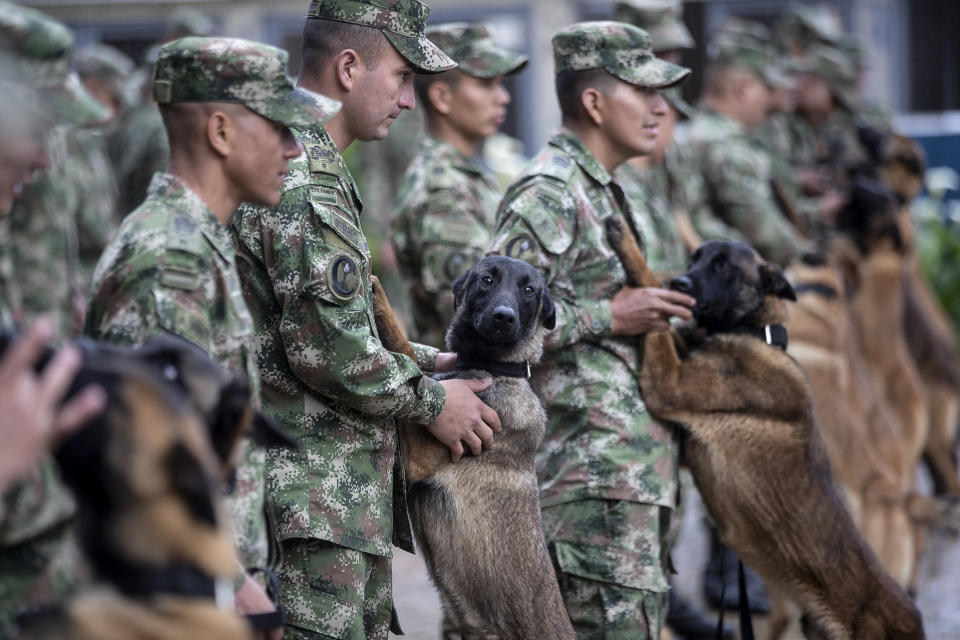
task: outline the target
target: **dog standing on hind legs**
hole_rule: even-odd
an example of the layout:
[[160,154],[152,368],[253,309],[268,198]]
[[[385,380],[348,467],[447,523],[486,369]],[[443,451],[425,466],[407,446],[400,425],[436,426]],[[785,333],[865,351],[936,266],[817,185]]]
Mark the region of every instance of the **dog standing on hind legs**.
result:
[[[492,255],[479,262],[454,284],[455,312],[447,336],[447,349],[459,353],[455,371],[437,377],[476,378],[492,376],[493,384],[478,396],[499,414],[503,426],[491,449],[451,464],[447,448],[435,441],[421,425],[403,424],[401,428],[410,514],[417,542],[446,609],[465,639],[531,640],[536,638],[572,640],[575,636],[564,606],[542,531],[538,486],[533,460],[545,432],[547,415],[528,383],[529,367],[540,360],[544,330],[554,328],[554,308],[540,273],[523,261]],[[373,283],[378,333],[383,344],[397,353],[413,353],[393,318],[379,283]]]
[[[760,260],[750,247],[737,243],[713,241],[693,252],[690,270],[670,285],[698,299],[693,313],[700,328],[709,332],[703,341],[687,348],[673,331],[646,334],[640,384],[652,414],[682,426],[686,435],[684,452],[705,504],[725,541],[773,588],[787,595],[803,609],[809,637],[837,640],[913,640],[924,638],[921,617],[912,602],[887,573],[859,535],[833,486],[827,454],[813,417],[809,389],[800,366],[773,344],[784,313],[782,298],[796,297],[779,269]],[[629,278],[638,286],[656,286],[656,279],[647,267],[634,238],[617,217],[606,220],[608,242],[619,254]]]

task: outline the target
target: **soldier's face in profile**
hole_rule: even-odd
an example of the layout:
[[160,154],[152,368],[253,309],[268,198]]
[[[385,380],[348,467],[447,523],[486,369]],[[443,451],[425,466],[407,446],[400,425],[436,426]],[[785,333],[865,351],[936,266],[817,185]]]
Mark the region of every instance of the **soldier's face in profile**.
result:
[[287,126],[270,120],[243,107],[234,119],[238,134],[236,153],[229,159],[231,179],[241,192],[242,201],[262,206],[274,207],[280,202],[282,185],[289,170],[289,160],[298,156],[302,149]]
[[608,140],[624,159],[640,155],[649,155],[654,152],[660,132],[661,121],[668,108],[665,100],[657,89],[637,86],[618,80],[603,93],[605,106],[603,122],[601,126]]
[[751,128],[761,125],[769,116],[772,105],[772,92],[764,82],[753,73],[744,73],[739,82],[737,89],[740,102],[741,121],[744,126]]
[[415,105],[415,98],[413,80],[415,69],[397,51],[392,45],[386,44],[381,49],[380,59],[371,67],[365,62],[357,66],[354,71],[353,86],[345,102],[342,113],[354,138],[363,141],[369,141],[383,139],[387,136],[388,129],[404,110],[413,109]]
[[502,75],[491,78],[478,78],[457,71],[460,79],[450,88],[447,116],[454,128],[470,141],[476,143],[496,133],[505,120],[507,106],[512,98],[502,83]]
[[6,215],[11,208],[15,199],[19,194],[24,184],[29,183],[35,172],[49,167],[49,159],[43,144],[42,124],[34,118],[11,117],[0,126],[0,216]]

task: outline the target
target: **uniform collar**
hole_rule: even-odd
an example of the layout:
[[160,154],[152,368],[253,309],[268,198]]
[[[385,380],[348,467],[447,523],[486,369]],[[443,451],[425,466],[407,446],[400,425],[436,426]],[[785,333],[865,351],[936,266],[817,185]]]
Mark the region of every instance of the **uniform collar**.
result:
[[485,177],[489,172],[477,158],[467,156],[450,143],[430,135],[425,135],[423,141],[422,152],[432,159],[449,165],[463,171]]
[[572,159],[592,178],[597,182],[605,186],[612,181],[612,176],[599,162],[592,153],[574,133],[568,129],[562,127],[554,133],[548,143],[560,149]]
[[695,117],[693,126],[696,127],[696,123],[706,123],[725,132],[728,132],[733,135],[746,136],[747,131],[743,125],[737,121],[725,115],[719,113],[711,109],[704,109]]
[[343,157],[325,128],[319,125],[293,129],[295,136],[303,145],[309,158],[310,145],[319,145],[326,154],[333,153],[337,165],[328,167],[324,172],[332,175],[335,171],[338,177],[343,180],[355,202],[358,212],[362,211],[363,203],[356,183]]
[[186,216],[198,224],[203,235],[214,248],[226,260],[232,263],[234,254],[231,241],[225,228],[199,196],[182,181],[169,173],[156,173],[153,178],[148,189],[148,198],[156,198],[168,201],[176,200],[176,212]]

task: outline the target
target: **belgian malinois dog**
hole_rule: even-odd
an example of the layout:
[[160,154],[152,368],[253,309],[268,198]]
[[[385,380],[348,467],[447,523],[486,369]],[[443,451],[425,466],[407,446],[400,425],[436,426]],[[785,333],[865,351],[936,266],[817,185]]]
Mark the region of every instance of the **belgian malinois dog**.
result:
[[60,607],[23,617],[23,637],[93,640],[239,639],[253,637],[250,624],[232,611],[232,578],[237,568],[231,533],[220,504],[222,488],[233,467],[239,440],[248,433],[260,444],[294,446],[251,407],[246,377],[228,375],[200,349],[181,339],[165,336],[152,339],[136,350],[98,343],[82,343],[83,364],[68,396],[92,382],[101,385],[108,396],[107,408],[99,417],[60,444],[54,453],[64,481],[76,497],[78,538],[97,581]]
[[[645,401],[654,416],[680,425],[685,431],[684,456],[723,541],[735,550],[773,589],[786,595],[804,610],[807,637],[841,640],[923,639],[921,616],[903,590],[893,581],[860,536],[833,486],[829,461],[813,415],[808,384],[800,367],[777,344],[785,346],[784,299],[795,299],[794,292],[778,267],[763,262],[749,246],[712,240],[692,253],[689,270],[669,285],[698,299],[693,313],[703,339],[685,344],[673,330],[646,335],[641,380]],[[630,279],[639,286],[657,286],[633,236],[618,217],[606,220],[608,241],[619,254]]]
[[[448,614],[465,639],[527,640],[537,638],[574,639],[542,531],[538,486],[533,459],[545,433],[547,415],[528,383],[530,367],[540,361],[544,331],[555,326],[554,307],[540,273],[525,262],[500,256],[487,256],[454,283],[455,312],[447,333],[447,349],[459,354],[455,372],[435,376],[440,379],[493,377],[493,385],[477,395],[498,413],[502,426],[491,449],[452,464],[448,452],[420,425],[403,425],[402,437],[408,486],[408,504],[415,537]],[[389,313],[389,307],[377,283],[375,290],[378,332],[385,347],[404,353],[409,347]]]

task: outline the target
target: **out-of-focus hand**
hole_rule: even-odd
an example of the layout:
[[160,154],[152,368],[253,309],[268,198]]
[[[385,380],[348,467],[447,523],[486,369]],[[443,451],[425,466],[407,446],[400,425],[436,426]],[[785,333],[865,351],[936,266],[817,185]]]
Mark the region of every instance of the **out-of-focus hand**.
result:
[[434,367],[435,373],[444,373],[453,371],[457,358],[457,353],[449,352],[442,352],[437,355]]
[[450,449],[452,462],[459,460],[464,453],[463,442],[467,445],[474,455],[479,455],[484,447],[489,449],[493,443],[493,433],[501,429],[501,422],[496,412],[477,397],[476,393],[484,390],[492,384],[492,380],[488,378],[481,380],[456,379],[441,381],[446,391],[446,402],[440,414],[435,421],[427,426],[431,434]]
[[[234,594],[236,611],[241,615],[248,615],[274,612],[277,608],[262,586],[250,576],[246,574],[243,584]],[[253,636],[258,640],[281,640],[285,634],[282,626],[274,629],[256,632]]]

